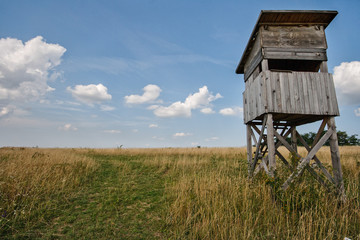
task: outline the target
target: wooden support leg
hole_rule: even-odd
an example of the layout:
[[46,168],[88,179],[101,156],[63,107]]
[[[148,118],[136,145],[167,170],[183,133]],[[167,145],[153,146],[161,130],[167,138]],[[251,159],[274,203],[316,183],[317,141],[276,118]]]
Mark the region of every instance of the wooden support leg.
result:
[[273,120],[272,114],[267,114],[267,137],[268,154],[269,166],[269,175],[272,177],[274,177],[275,172],[276,168],[275,151],[274,135]]
[[247,129],[247,152],[248,168],[248,175],[249,177],[252,176],[251,170],[252,160],[253,156],[252,158],[252,136],[251,132],[252,132],[250,123],[246,125]]
[[291,145],[293,149],[294,149],[296,153],[298,152],[297,147],[297,139],[296,130],[296,126],[293,126],[291,129]]
[[345,194],[343,182],[342,172],[340,160],[340,154],[339,150],[338,143],[336,128],[334,116],[328,119],[328,129],[334,130],[329,139],[329,140],[331,155],[333,170],[334,179],[337,185],[337,188],[342,199],[343,200],[345,200]]

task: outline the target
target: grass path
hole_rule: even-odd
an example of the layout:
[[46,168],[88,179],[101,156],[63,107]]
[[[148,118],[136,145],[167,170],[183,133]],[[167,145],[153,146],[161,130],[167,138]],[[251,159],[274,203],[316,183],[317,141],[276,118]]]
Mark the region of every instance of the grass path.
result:
[[142,161],[137,161],[138,157],[118,156],[94,155],[94,157],[99,164],[99,167],[91,183],[80,191],[61,206],[62,212],[49,223],[49,225],[40,230],[41,234],[40,237],[50,238],[91,239],[158,239],[163,237],[162,229],[164,224],[162,215],[165,209],[164,188],[164,179],[153,167],[145,166]]

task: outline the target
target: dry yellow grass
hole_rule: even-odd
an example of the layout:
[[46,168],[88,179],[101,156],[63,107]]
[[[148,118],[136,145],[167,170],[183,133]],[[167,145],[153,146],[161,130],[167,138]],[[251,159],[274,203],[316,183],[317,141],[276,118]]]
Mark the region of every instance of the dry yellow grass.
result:
[[[340,205],[335,196],[327,193],[309,174],[305,173],[300,181],[286,192],[279,190],[279,183],[272,181],[263,174],[257,176],[251,183],[247,177],[246,148],[196,148],[186,149],[178,148],[156,149],[51,149],[0,149],[0,156],[0,188],[8,204],[3,205],[10,211],[17,210],[9,203],[21,204],[22,199],[26,199],[26,194],[34,196],[24,209],[25,213],[36,207],[37,201],[48,194],[58,194],[81,185],[81,177],[92,173],[97,167],[96,159],[108,159],[113,166],[118,167],[121,178],[121,193],[131,189],[136,179],[144,176],[141,171],[152,172],[152,178],[159,175],[157,188],[163,185],[164,191],[165,203],[162,207],[164,224],[162,237],[178,239],[342,239],[346,236],[352,239],[360,239],[360,147],[340,147],[347,202]],[[329,148],[323,147],[316,156],[330,169],[331,165]],[[285,174],[281,162],[277,160],[279,174]],[[306,149],[299,148],[300,155],[306,155]],[[127,206],[119,207],[119,212],[126,212]],[[289,156],[284,148],[280,149],[284,156]],[[145,204],[150,208],[154,203],[149,202]],[[285,176],[280,176],[279,181],[283,180]]]
[[[174,238],[201,239],[339,239],[345,237],[360,238],[360,206],[359,202],[360,190],[360,147],[340,147],[346,192],[348,201],[340,206],[336,196],[327,193],[312,177],[305,173],[302,180],[285,193],[279,190],[279,183],[270,182],[265,175],[258,176],[251,184],[247,178],[246,148],[208,148],[178,149],[174,148],[164,149],[125,149],[97,150],[101,154],[137,156],[142,154],[146,159],[138,159],[146,165],[158,166],[159,172],[168,174],[171,178],[166,185],[166,193],[169,199],[168,213],[166,217],[166,221]],[[318,157],[331,172],[331,162],[330,151],[328,147],[324,147],[317,153]],[[282,170],[282,163],[278,160],[278,168],[279,174],[286,174],[287,170]],[[290,156],[285,148],[279,148],[285,157]],[[300,154],[305,156],[307,152],[305,148],[299,147]],[[285,175],[279,177],[279,181],[284,180]]]
[[69,149],[48,149],[26,148],[1,148],[0,152],[0,212],[1,216],[0,221],[0,228],[7,227],[14,228],[19,224],[25,224],[36,215],[40,215],[41,222],[41,210],[54,208],[54,202],[48,201],[55,195],[59,195],[61,200],[66,200],[66,193],[79,186],[84,178],[95,170],[96,164],[94,160],[86,156],[77,154],[73,151]]

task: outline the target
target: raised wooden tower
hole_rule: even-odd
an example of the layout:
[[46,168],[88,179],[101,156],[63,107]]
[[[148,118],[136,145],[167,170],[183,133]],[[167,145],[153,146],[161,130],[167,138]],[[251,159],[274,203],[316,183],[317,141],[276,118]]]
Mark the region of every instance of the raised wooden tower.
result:
[[[308,171],[323,185],[330,190],[333,186],[344,197],[344,191],[337,136],[334,117],[339,116],[339,112],[332,75],[328,73],[327,62],[325,29],[337,14],[337,11],[261,11],[258,19],[236,71],[237,74],[244,74],[245,90],[243,94],[244,120],[247,127],[247,141],[249,172],[251,178],[262,169],[273,178],[276,170],[276,156],[289,168],[290,172],[288,177],[282,186],[286,190],[292,182],[301,175],[304,170]],[[317,121],[322,121],[312,146],[307,145],[295,128],[300,125],[311,123]],[[330,144],[333,174],[328,171],[316,156],[317,151],[321,148],[328,139]],[[283,145],[290,151],[291,155],[299,159],[297,166],[293,166],[277,149]],[[298,153],[297,148],[297,139],[308,149],[308,155],[302,158]],[[253,154],[252,140],[257,148]],[[291,136],[291,145],[286,140],[287,136]],[[322,134],[327,124],[326,134]]]

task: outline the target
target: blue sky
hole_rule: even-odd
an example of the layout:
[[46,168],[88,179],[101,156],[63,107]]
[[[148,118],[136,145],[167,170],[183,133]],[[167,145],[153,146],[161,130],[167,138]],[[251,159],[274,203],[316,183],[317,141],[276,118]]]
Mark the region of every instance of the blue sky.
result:
[[[174,1],[165,0],[121,1],[33,1],[1,0],[0,8],[0,146],[79,147],[179,147],[205,146],[210,147],[236,147],[245,145],[245,129],[242,116],[242,93],[244,89],[243,75],[236,75],[235,70],[261,10],[303,9],[316,10],[338,10],[339,14],[326,30],[328,46],[329,70],[334,76],[340,107],[341,116],[336,118],[338,130],[346,131],[350,134],[359,134],[360,106],[360,52],[359,47],[360,1],[316,1],[312,0],[292,1]],[[301,127],[302,132],[316,131],[319,123]]]

